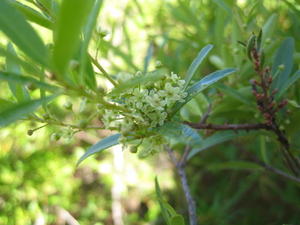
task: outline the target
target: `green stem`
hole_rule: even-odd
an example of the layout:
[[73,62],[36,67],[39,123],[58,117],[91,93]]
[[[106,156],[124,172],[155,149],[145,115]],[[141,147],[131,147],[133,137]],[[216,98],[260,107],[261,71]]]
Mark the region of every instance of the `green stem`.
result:
[[95,59],[90,55],[89,55],[93,63],[103,74],[103,76],[104,76],[115,86],[117,86],[117,84],[109,75],[105,70],[98,62],[96,59]]

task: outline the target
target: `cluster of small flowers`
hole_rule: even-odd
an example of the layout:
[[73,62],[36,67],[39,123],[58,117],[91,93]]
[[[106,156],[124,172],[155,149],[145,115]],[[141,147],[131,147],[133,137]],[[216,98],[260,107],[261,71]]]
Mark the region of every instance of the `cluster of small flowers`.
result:
[[187,94],[184,90],[184,85],[185,81],[180,79],[178,75],[172,73],[170,74],[165,74],[161,80],[157,82],[144,85],[128,90],[118,96],[111,99],[111,101],[116,102],[124,107],[125,111],[110,109],[106,109],[102,117],[102,121],[107,129],[116,130],[122,134],[120,141],[126,145],[131,145],[131,149],[137,149],[138,146],[148,145],[143,151],[139,151],[139,156],[147,156],[145,152],[150,153],[158,151],[164,145],[161,137],[157,135],[146,138],[136,144],[129,144],[130,142],[128,138],[138,131],[146,133],[149,128],[153,128],[161,126],[166,122],[168,115],[173,105],[177,102],[182,102],[187,95]]

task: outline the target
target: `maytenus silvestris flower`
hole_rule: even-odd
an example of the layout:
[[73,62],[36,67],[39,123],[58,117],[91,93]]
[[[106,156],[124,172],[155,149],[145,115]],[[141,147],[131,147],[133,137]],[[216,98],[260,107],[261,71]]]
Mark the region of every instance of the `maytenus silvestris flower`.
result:
[[[138,151],[140,157],[145,157],[152,153],[157,152],[161,150],[166,141],[161,135],[151,132],[151,128],[156,128],[162,126],[168,119],[168,115],[175,103],[184,101],[187,94],[184,90],[185,81],[180,78],[177,74],[171,73],[163,73],[161,79],[154,82],[150,82],[130,88],[114,96],[110,96],[110,101],[127,110],[113,109],[105,109],[102,117],[102,121],[106,129],[115,130],[121,133],[121,138],[119,140],[123,145],[135,150],[131,152],[135,152]],[[126,77],[135,77],[127,74]],[[126,80],[119,79],[126,83]],[[135,76],[140,76],[140,72]],[[142,76],[148,76],[146,74]]]

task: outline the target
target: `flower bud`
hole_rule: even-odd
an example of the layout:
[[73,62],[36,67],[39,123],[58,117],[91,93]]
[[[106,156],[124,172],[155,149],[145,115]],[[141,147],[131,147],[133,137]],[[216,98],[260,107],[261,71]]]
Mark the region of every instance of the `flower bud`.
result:
[[31,83],[27,83],[27,88],[31,91],[33,91],[37,88],[35,84],[34,86],[34,84],[30,82]]
[[284,64],[280,64],[278,67],[278,69],[282,71],[283,70],[285,69],[285,65]]
[[103,38],[108,35],[108,31],[104,30],[100,27],[99,26],[96,30],[97,34],[102,38]]
[[50,119],[50,115],[47,113],[46,113],[42,115],[43,119],[46,120]]
[[31,129],[27,131],[27,135],[29,136],[33,135],[34,131],[35,130],[31,130]]
[[87,127],[88,123],[88,121],[86,120],[80,120],[78,124],[79,128],[82,128],[83,129]]
[[98,103],[96,106],[98,110],[99,109],[100,110],[104,108],[103,104]]
[[53,133],[50,138],[52,142],[53,141],[58,141],[61,137],[61,135],[57,133]]
[[68,110],[72,110],[72,103],[70,101],[66,101],[68,102],[65,102],[63,106],[64,106],[64,108]]
[[71,60],[69,64],[69,66],[72,71],[80,69],[79,68],[79,62],[76,60]]
[[136,146],[133,146],[129,148],[129,151],[132,153],[137,153],[138,149]]
[[162,67],[164,65],[160,62],[162,61],[156,61],[155,64],[155,68],[157,68],[157,69]]

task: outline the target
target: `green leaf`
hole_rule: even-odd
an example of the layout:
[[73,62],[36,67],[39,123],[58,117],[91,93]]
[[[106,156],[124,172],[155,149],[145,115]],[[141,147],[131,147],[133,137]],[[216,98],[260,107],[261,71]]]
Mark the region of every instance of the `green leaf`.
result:
[[8,101],[4,99],[1,99],[0,97],[0,109],[3,111],[8,108],[12,106],[13,104],[13,102]]
[[186,139],[186,140],[189,144],[190,145],[194,146],[193,145],[202,141],[202,138],[196,130],[185,124],[183,124],[181,125],[182,129],[182,134]]
[[217,85],[216,83],[216,88],[220,90],[221,92],[226,94],[226,95],[230,96],[235,99],[239,101],[244,104],[249,105],[255,106],[254,105],[256,104],[249,98],[247,98],[248,96],[247,97],[239,91],[235,90],[235,89],[230,87],[223,84],[218,83]]
[[43,65],[47,65],[47,50],[44,44],[40,38],[37,34],[25,19],[23,15],[19,12],[12,6],[10,4],[7,0],[0,0],[0,30],[2,30],[12,42],[13,42],[25,53],[35,61]]
[[188,145],[192,146],[202,141],[202,137],[200,135],[196,130],[185,124],[178,123],[176,122],[173,121],[166,123],[162,126],[158,128],[157,127],[157,132],[166,137],[172,139],[176,139],[174,140],[179,141]]
[[14,0],[10,0],[10,3],[15,7],[22,13],[23,13],[26,18],[30,21],[35,23],[46,28],[51,29],[53,28],[53,23],[46,17],[37,11],[28,6]]
[[[292,70],[293,64],[294,43],[294,39],[290,37],[284,40],[279,48],[276,53],[273,64],[271,73],[274,75],[277,73],[278,74],[274,81],[274,86],[273,84],[272,88],[276,88],[280,90],[285,85]],[[280,66],[282,65],[285,67],[281,70],[279,69],[279,65]]]
[[184,219],[181,215],[176,213],[176,212],[171,205],[168,204],[163,198],[157,177],[155,177],[155,186],[156,194],[162,213],[163,217],[167,225],[184,225]]
[[[16,84],[12,81],[9,81],[8,83],[11,91],[19,102],[21,102],[25,100],[30,98],[29,94],[25,86],[20,85]],[[13,59],[12,61],[10,57],[6,57],[6,70],[9,72],[16,74],[20,74],[21,69],[20,68],[18,64],[17,65]],[[7,51],[9,52],[16,57],[17,57],[17,55],[12,45],[12,44],[9,43],[7,46]],[[1,73],[0,76],[1,78]]]
[[127,90],[139,86],[137,85],[142,85],[146,84],[153,83],[160,80],[165,75],[163,71],[165,70],[157,70],[152,72],[151,72],[134,77],[125,82],[120,84],[113,89],[109,94],[112,95],[116,95],[121,93]]
[[209,86],[213,84],[223,78],[231,74],[236,71],[235,69],[231,68],[228,69],[220,70],[212,73],[206,76],[199,81],[197,82],[193,85],[187,90],[188,95],[183,103],[179,103],[179,102],[175,104],[173,110],[171,114],[171,116],[175,114],[180,108],[188,102],[199,93],[205,89]]
[[173,207],[165,201],[164,202],[164,207],[167,211],[169,219],[171,222],[171,218],[177,215],[178,215]]
[[228,4],[221,0],[213,0],[214,4],[215,2],[216,4],[230,15],[232,14],[232,10],[231,9],[228,5]]
[[263,24],[262,32],[263,36],[262,34],[262,43],[264,43],[266,39],[270,38],[272,37],[275,30],[277,24],[278,16],[277,14],[272,14],[268,19],[264,25]]
[[169,216],[167,210],[165,206],[165,202],[162,196],[161,191],[159,184],[158,179],[159,178],[155,177],[155,185],[156,195],[161,209],[162,213],[164,219],[167,224],[167,225],[171,225]]
[[200,65],[201,63],[207,55],[211,50],[213,47],[214,46],[210,44],[201,49],[197,56],[192,63],[188,69],[186,78],[185,79],[186,82],[184,88],[186,88],[189,84],[193,77],[196,71]]
[[88,157],[96,153],[102,152],[104,150],[115,145],[119,144],[119,141],[118,141],[121,135],[120,134],[117,134],[110,136],[103,139],[98,142],[94,145],[89,148],[80,158],[77,163],[77,166],[84,160]]
[[101,48],[108,49],[114,53],[114,56],[120,57],[126,64],[127,66],[132,68],[134,71],[138,71],[139,69],[134,63],[131,56],[123,51],[121,50],[121,46],[115,46],[111,43],[110,42],[103,39],[102,39],[100,43],[101,43]]
[[84,30],[84,36],[83,34],[84,39],[81,46],[80,61],[80,65],[81,65],[79,74],[80,78],[80,82],[81,84],[83,80],[87,84],[91,84],[91,82],[87,82],[95,80],[95,74],[93,73],[87,73],[86,70],[87,64],[89,59],[88,58],[88,47],[90,40],[92,36],[93,30],[96,24],[99,11],[103,1],[101,0],[95,0],[94,6],[88,18],[87,23]]
[[1,72],[0,70],[0,80],[4,80],[10,82],[10,83],[19,84],[23,86],[26,85],[32,84],[39,88],[53,92],[56,92],[60,91],[60,88],[46,83],[35,79],[30,77],[10,72]]
[[277,99],[281,97],[290,87],[291,86],[300,78],[300,71],[299,69],[296,73],[289,78],[288,79],[282,86],[277,95],[276,96]]
[[33,112],[39,107],[43,104],[48,102],[54,99],[58,95],[54,95],[35,100],[31,100],[19,103],[12,106],[0,112],[0,127],[3,127],[8,125],[18,120],[23,118],[27,115]]
[[261,157],[266,164],[267,164],[271,163],[269,162],[268,153],[269,152],[266,146],[266,139],[268,138],[263,135],[260,135],[259,138],[259,145]]
[[87,58],[86,61],[86,66],[85,70],[86,76],[84,76],[84,81],[87,86],[92,90],[96,90],[97,88],[97,82],[95,77],[95,73],[93,68],[92,63],[90,58]]
[[212,164],[207,166],[207,169],[212,170],[222,170],[226,169],[237,170],[255,170],[262,169],[262,167],[257,164],[252,162],[242,161],[230,161],[228,162],[224,162]]
[[256,35],[252,34],[249,38],[247,42],[246,51],[247,51],[247,55],[250,61],[254,60],[252,58],[251,51],[252,53],[252,51],[255,47],[256,39],[257,39]]
[[144,72],[145,74],[148,70],[149,65],[152,57],[153,57],[154,47],[153,48],[153,43],[150,43],[147,49],[147,51],[146,55],[144,59]]
[[94,1],[92,0],[64,0],[61,5],[55,29],[55,33],[53,55],[53,62],[54,66],[61,76],[63,75],[67,68],[69,62],[77,51],[79,47],[80,41],[80,34],[86,22]]
[[171,225],[185,225],[184,219],[182,215],[176,214],[178,215],[176,215],[171,218],[171,223],[170,221]]
[[[57,5],[57,4],[56,0],[37,0],[38,5],[42,6],[43,10],[44,8],[43,12],[45,13],[46,11],[47,13],[52,10],[53,6],[56,5]],[[33,0],[28,0],[31,1]]]
[[300,104],[298,104],[298,102],[294,100],[288,100],[288,103],[292,106],[296,108],[300,109]]
[[212,73],[204,77],[204,78],[197,82],[193,85],[187,90],[188,94],[188,96],[186,100],[186,102],[205,89],[209,86],[213,84],[223,78],[235,72],[236,70],[232,68],[230,68],[228,69],[220,70]]
[[0,55],[6,58],[10,58],[8,59],[15,64],[19,65],[20,66],[29,73],[39,76],[41,74],[41,70],[35,65],[19,58],[17,55],[12,53],[12,52],[9,51],[8,52],[6,47],[0,45]]
[[293,3],[286,1],[288,0],[283,0],[293,12],[297,17],[295,17],[299,19],[300,17],[300,12],[299,8],[297,8],[298,5],[297,4],[293,4]]
[[240,131],[237,133],[236,133],[232,131],[223,131],[225,132],[217,133],[216,133],[203,140],[203,141],[198,144],[193,146],[193,148],[188,157],[188,159],[192,158],[193,156],[202,151],[210,148],[216,145],[232,139],[248,134],[248,133],[244,131]]

